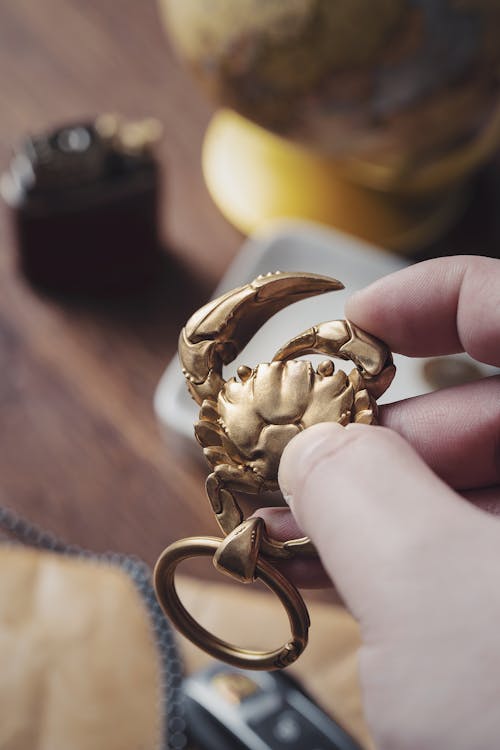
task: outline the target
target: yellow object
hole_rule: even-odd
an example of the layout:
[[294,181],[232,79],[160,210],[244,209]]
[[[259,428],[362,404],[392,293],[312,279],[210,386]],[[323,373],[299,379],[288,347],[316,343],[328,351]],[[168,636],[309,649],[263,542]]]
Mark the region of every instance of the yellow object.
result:
[[463,188],[449,189],[443,194],[421,197],[403,197],[357,185],[345,177],[345,170],[332,160],[277,136],[230,110],[222,109],[215,114],[207,130],[203,150],[202,165],[207,186],[214,201],[228,220],[246,234],[258,229],[269,220],[286,217],[301,218],[326,224],[379,245],[401,251],[409,251],[436,238],[452,223],[463,204]]

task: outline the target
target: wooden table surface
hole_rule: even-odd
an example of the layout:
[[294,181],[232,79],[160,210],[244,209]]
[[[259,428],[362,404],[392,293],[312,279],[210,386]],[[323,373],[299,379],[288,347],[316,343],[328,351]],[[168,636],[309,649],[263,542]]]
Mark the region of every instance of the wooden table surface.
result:
[[[178,331],[188,314],[205,300],[238,249],[243,237],[224,220],[209,198],[201,177],[200,160],[202,137],[212,109],[175,58],[164,35],[154,2],[133,0],[0,0],[0,169],[6,168],[12,147],[25,134],[112,110],[131,117],[156,116],[164,123],[165,135],[158,151],[164,170],[164,194],[162,200],[162,231],[172,270],[160,287],[145,297],[93,305],[62,301],[37,293],[17,274],[7,212],[0,215],[0,502],[71,542],[96,550],[113,550],[136,553],[152,564],[163,547],[180,536],[216,532],[203,491],[204,465],[171,436],[165,440],[160,434],[152,407],[153,390],[175,350]],[[421,255],[457,252],[481,252],[498,256],[500,234],[498,169],[491,167],[479,177],[471,205],[460,225],[446,238]]]

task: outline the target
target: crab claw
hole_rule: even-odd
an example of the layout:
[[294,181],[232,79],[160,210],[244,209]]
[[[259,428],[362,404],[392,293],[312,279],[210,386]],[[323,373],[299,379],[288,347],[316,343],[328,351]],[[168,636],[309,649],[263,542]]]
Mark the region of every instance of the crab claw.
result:
[[206,398],[216,399],[217,395],[224,383],[222,376],[222,366],[233,361],[260,327],[277,312],[292,303],[315,295],[342,289],[342,283],[326,276],[293,272],[275,272],[259,277],[250,283],[226,293],[211,301],[192,315],[181,332],[179,342],[179,355],[190,393],[199,405]]
[[281,361],[308,354],[324,354],[342,359],[351,361],[355,364],[364,380],[366,388],[374,398],[378,398],[389,386],[395,374],[395,368],[392,361],[392,355],[384,343],[368,334],[347,320],[337,320],[323,323],[313,326],[292,339],[279,350],[274,357],[273,361]]

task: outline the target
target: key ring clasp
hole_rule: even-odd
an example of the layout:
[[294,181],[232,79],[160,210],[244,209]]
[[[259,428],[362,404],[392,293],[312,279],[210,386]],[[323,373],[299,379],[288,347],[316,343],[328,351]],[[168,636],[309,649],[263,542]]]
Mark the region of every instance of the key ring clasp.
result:
[[175,542],[165,549],[157,561],[154,571],[154,585],[158,599],[165,613],[173,622],[183,635],[212,656],[240,668],[264,670],[280,669],[294,662],[300,655],[307,645],[310,621],[306,606],[298,590],[277,570],[266,559],[258,558],[255,565],[255,577],[261,580],[280,600],[288,616],[291,630],[291,637],[286,643],[274,650],[263,651],[251,650],[235,646],[212,634],[196,621],[183,605],[175,589],[175,574],[177,566],[184,560],[192,557],[213,556],[217,551],[224,540],[216,537],[190,537]]

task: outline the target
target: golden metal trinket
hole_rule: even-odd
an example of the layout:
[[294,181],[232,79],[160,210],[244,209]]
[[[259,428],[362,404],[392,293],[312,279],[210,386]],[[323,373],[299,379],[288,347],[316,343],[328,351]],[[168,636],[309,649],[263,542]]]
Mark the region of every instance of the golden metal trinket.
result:
[[[391,353],[384,344],[346,320],[330,321],[316,325],[293,338],[277,352],[270,363],[238,367],[238,377],[225,381],[222,374],[223,367],[235,359],[259,328],[274,314],[291,303],[315,295],[341,289],[343,285],[337,280],[314,274],[276,272],[265,275],[210,302],[192,316],[180,334],[179,354],[189,391],[201,408],[195,433],[213,470],[206,480],[206,491],[217,520],[225,538],[193,537],[175,542],[164,551],[157,562],[154,574],[157,596],[165,612],[184,635],[213,656],[240,667],[270,670],[284,667],[296,660],[307,644],[309,617],[303,599],[293,584],[272,565],[273,560],[316,554],[311,541],[306,537],[283,542],[269,538],[261,518],[244,519],[235,492],[257,493],[278,490],[277,474],[280,458],[285,446],[298,432],[317,422],[333,421],[345,425],[351,422],[376,423],[377,399],[390,385],[395,372]],[[184,608],[175,590],[174,579],[177,565],[187,557],[211,555],[216,568],[242,582],[261,580],[280,598],[288,614],[292,636],[286,644],[273,651],[251,651],[228,644],[202,628]],[[333,362],[327,358],[314,370],[311,362],[295,359],[310,352],[352,361],[356,367],[348,374],[335,370]]]

